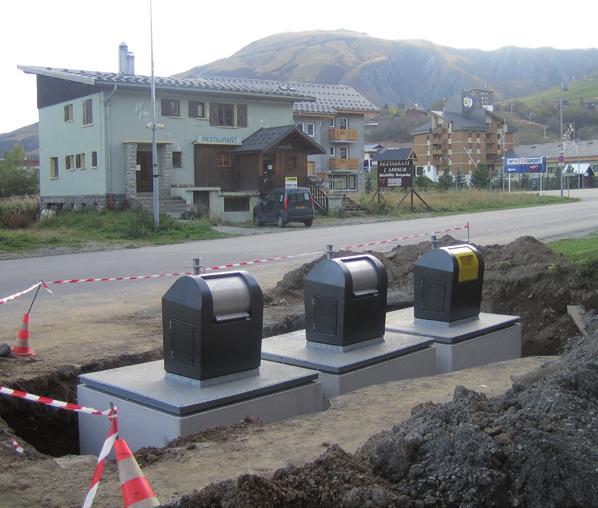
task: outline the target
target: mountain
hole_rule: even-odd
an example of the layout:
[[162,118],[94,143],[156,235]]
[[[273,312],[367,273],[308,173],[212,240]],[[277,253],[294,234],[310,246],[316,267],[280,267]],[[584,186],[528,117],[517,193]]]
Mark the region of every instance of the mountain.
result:
[[422,40],[386,40],[351,31],[339,30],[280,33],[251,43],[230,57],[206,65],[195,67],[176,76],[181,77],[194,77],[212,75],[253,78],[348,84],[380,106],[385,104],[416,103],[429,107],[434,101],[451,95],[462,88],[487,87],[497,92],[497,99],[525,96],[576,78],[582,78],[598,72],[598,49],[561,50],[550,48],[528,48],[506,47],[491,51],[450,48]]
[[0,159],[5,152],[12,150],[13,146],[17,144],[21,145],[24,149],[28,157],[32,159],[37,159],[39,155],[38,123],[32,124],[8,133],[0,134]]

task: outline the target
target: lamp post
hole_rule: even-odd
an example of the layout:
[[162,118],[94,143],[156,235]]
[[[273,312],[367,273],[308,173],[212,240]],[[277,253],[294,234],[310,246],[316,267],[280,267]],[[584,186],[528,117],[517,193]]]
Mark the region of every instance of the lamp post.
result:
[[560,119],[560,153],[559,157],[560,177],[560,197],[562,198],[564,195],[564,154],[563,131],[563,93],[567,91],[568,89],[562,81],[560,87],[559,103]]

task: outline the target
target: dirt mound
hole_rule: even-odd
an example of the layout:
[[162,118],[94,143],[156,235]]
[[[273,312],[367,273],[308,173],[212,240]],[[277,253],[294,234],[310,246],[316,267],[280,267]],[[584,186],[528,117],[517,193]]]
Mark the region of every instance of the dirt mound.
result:
[[183,498],[168,506],[180,508],[250,506],[289,507],[365,506],[424,507],[458,506],[537,507],[586,507],[598,504],[598,346],[598,335],[573,341],[570,348],[560,360],[517,382],[504,396],[490,398],[461,387],[457,388],[452,402],[440,405],[429,403],[414,409],[411,418],[404,423],[370,438],[354,456],[334,446],[313,463],[297,468],[292,466],[278,471],[269,479],[248,475],[210,486],[200,492]]
[[[523,355],[559,354],[564,344],[564,337],[571,337],[575,332],[575,328],[567,314],[567,304],[578,304],[590,308],[598,308],[598,291],[592,281],[581,274],[561,256],[533,237],[523,236],[506,245],[479,246],[485,261],[485,268],[482,311],[522,316]],[[305,276],[321,258],[286,274],[283,279],[265,298],[266,303],[265,316],[272,316],[274,325],[267,327],[269,334],[286,332],[303,326],[303,281]],[[389,284],[388,310],[413,306],[413,269],[416,262],[430,247],[429,241],[413,245],[399,246],[388,253],[369,252],[382,261],[387,271]],[[446,235],[438,240],[438,246],[456,245],[463,242]],[[333,257],[355,254],[350,252],[338,252]]]

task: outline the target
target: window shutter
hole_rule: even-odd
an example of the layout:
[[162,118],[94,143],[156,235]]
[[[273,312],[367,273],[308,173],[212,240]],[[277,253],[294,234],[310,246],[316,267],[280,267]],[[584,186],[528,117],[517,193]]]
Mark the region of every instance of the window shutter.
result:
[[242,104],[238,104],[237,107],[237,126],[240,127],[247,127],[247,105]]
[[218,124],[217,118],[218,112],[218,104],[216,103],[210,103],[210,126],[217,126]]

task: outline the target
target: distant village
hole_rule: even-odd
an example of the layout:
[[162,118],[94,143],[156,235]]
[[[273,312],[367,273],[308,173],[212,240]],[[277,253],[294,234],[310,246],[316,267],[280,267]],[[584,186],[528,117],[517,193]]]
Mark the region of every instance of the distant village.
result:
[[[444,176],[457,177],[465,186],[471,183],[476,170],[483,167],[490,179],[504,178],[503,169],[510,158],[540,158],[548,175],[561,171],[590,177],[598,163],[598,141],[563,143],[564,159],[559,142],[515,146],[513,133],[503,116],[494,109],[494,91],[483,89],[458,90],[444,102],[442,109],[427,111],[417,106],[405,108],[404,114],[415,127],[410,130],[411,144],[365,143],[367,130],[373,128],[380,109],[350,86],[221,77],[182,78],[160,77],[155,79],[159,129],[157,133],[158,190],[164,211],[180,211],[199,206],[209,217],[234,222],[247,220],[259,199],[274,188],[284,186],[288,178],[311,189],[321,208],[342,200],[340,196],[371,189],[370,174],[377,169],[377,159],[387,150],[409,147],[416,178],[437,182]],[[39,156],[40,198],[42,207],[116,207],[128,202],[148,206],[153,192],[151,129],[150,77],[135,74],[134,57],[124,42],[118,49],[118,72],[102,72],[44,67],[20,66],[21,71],[36,76],[39,114]]]

